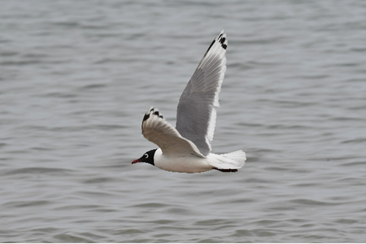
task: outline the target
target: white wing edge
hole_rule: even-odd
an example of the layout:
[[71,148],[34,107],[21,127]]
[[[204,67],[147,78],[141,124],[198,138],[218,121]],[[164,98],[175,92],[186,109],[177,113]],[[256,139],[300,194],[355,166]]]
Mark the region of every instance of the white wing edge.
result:
[[[210,56],[214,55],[218,55],[221,60],[221,64],[220,64],[222,68],[219,79],[219,84],[215,93],[214,101],[212,111],[211,111],[209,123],[206,138],[206,142],[209,146],[211,152],[211,147],[210,142],[213,141],[214,134],[216,123],[217,113],[215,107],[220,107],[219,100],[219,95],[224,78],[226,70],[226,49],[228,45],[227,36],[226,38],[226,34],[223,29],[218,36],[214,40],[213,44],[209,48],[200,63],[198,68],[206,65],[208,66],[211,64],[206,63]],[[223,40],[223,42],[220,41]]]
[[[219,85],[215,93],[214,103],[213,105],[217,107],[219,107],[219,95],[224,78],[226,70],[226,61],[227,61],[225,56],[228,43],[226,35],[223,30],[222,30],[219,35],[215,38],[203,57],[198,66],[197,69],[203,66],[210,66],[211,64],[206,62],[208,62],[209,58],[210,56],[215,55],[219,56],[220,59],[222,59],[221,66],[222,66],[222,70],[219,79]],[[220,41],[223,40],[223,42]]]

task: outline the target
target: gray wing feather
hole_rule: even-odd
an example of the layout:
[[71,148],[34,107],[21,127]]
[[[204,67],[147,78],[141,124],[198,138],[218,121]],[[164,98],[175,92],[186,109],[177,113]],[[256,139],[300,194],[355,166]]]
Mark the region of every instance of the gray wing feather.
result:
[[218,37],[214,39],[198,66],[182,94],[179,101],[177,111],[177,121],[176,128],[183,137],[186,138],[194,143],[202,154],[206,156],[211,150],[210,142],[213,138],[214,131],[216,120],[216,111],[214,106],[219,106],[218,99],[226,68],[226,59],[225,55],[227,46],[226,34],[222,31]]

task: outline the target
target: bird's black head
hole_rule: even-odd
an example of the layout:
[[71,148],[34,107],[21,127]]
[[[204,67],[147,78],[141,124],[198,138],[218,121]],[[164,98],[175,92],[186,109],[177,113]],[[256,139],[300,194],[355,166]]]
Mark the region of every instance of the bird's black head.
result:
[[140,158],[133,161],[132,164],[138,163],[139,162],[143,162],[148,163],[152,165],[156,165],[154,163],[154,155],[157,149],[152,149],[154,150],[151,150],[147,152],[141,157]]

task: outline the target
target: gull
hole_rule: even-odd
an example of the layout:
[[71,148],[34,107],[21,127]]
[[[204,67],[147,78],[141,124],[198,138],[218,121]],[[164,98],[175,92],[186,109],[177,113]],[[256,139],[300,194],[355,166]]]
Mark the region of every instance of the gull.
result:
[[159,148],[151,150],[143,154],[140,158],[133,161],[132,164],[143,162],[150,164],[166,171],[186,173],[198,173],[214,169],[223,172],[236,172],[245,164],[246,154],[241,150],[236,151],[224,154],[217,154],[211,153],[211,147],[210,143],[213,139],[214,132],[216,121],[216,111],[214,107],[219,107],[219,94],[226,69],[226,59],[225,55],[228,44],[224,29],[212,42],[203,57],[184,90],[179,100],[177,108],[177,120],[175,128],[164,119],[161,113],[157,109],[152,107],[143,117],[142,126],[142,134],[148,140],[156,144]]

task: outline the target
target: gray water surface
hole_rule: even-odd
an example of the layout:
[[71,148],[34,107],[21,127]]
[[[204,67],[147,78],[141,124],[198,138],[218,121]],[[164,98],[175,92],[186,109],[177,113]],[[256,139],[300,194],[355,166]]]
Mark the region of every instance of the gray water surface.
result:
[[[162,1],[0,1],[0,242],[364,242],[366,237],[366,4],[362,1]],[[227,54],[227,70],[221,93],[213,149],[214,153],[225,153],[241,149],[247,152],[247,164],[237,173],[206,172],[199,174],[183,174],[166,172],[146,164],[131,165],[131,161],[156,146],[141,136],[141,119],[150,106],[158,107],[169,122],[175,125],[176,106],[181,93],[211,41],[222,29],[226,31],[229,43]]]

